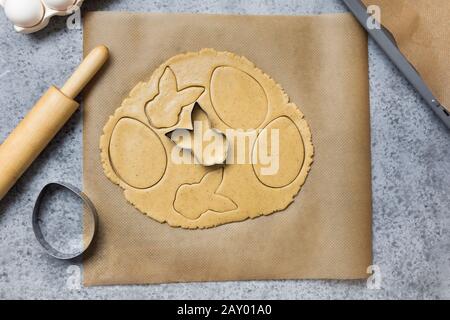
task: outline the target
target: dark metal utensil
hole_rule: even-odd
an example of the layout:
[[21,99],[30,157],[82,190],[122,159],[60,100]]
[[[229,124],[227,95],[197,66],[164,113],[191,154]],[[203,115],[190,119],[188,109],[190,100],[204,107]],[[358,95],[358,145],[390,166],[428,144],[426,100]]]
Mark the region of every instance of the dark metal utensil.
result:
[[343,0],[344,2],[360,23],[367,31],[370,35],[389,57],[397,67],[425,100],[430,107],[446,125],[450,130],[450,114],[449,110],[443,107],[436,98],[415,69],[400,51],[388,31],[384,27],[378,28],[369,28],[367,21],[372,18],[369,14],[365,5],[359,0]]

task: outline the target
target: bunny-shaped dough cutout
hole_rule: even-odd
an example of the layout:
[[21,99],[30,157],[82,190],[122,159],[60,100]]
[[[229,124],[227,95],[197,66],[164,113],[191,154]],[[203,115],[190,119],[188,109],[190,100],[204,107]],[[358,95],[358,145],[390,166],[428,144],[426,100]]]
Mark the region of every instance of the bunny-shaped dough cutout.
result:
[[178,89],[176,78],[170,67],[167,67],[159,81],[159,85],[158,87],[159,91],[155,98],[150,101],[146,104],[146,113],[151,124],[156,128],[168,128],[174,126],[179,120],[179,116],[183,108],[191,104],[195,103],[200,96],[205,91],[204,87],[196,86],[192,86],[182,89]]

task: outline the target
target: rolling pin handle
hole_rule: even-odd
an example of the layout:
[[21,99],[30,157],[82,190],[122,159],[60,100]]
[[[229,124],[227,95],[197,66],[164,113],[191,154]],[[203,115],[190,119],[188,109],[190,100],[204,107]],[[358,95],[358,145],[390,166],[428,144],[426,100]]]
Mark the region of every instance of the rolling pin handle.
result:
[[109,49],[105,46],[98,46],[91,51],[72,75],[61,89],[61,92],[65,94],[68,98],[74,99],[97,73],[107,60],[109,56]]
[[15,183],[53,138],[60,129],[78,108],[78,104],[74,99],[101,68],[108,58],[109,52],[105,46],[99,46],[92,50],[83,61],[61,90],[55,87],[51,87],[41,98],[0,146],[0,201]]

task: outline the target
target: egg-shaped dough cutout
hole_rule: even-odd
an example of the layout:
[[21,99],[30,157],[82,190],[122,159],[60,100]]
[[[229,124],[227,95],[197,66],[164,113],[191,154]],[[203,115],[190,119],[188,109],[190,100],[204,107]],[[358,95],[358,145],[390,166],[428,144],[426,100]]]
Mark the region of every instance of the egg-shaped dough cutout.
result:
[[117,123],[112,133],[109,148],[109,154],[112,167],[118,177],[124,182],[130,186],[137,189],[145,189],[153,186],[160,181],[163,176],[166,169],[167,161],[167,157],[165,149],[160,139],[153,130],[141,122],[137,120],[129,118],[122,118]]
[[17,26],[25,28],[33,27],[41,22],[43,18],[45,13],[45,9],[40,0],[7,0],[4,5],[5,13],[9,20],[10,20]]
[[234,129],[256,129],[262,124],[266,117],[268,110],[268,100],[265,91],[259,82],[249,74],[236,68],[228,66],[222,66],[215,69],[212,75],[211,80],[210,89],[211,101],[217,114],[225,124]]
[[64,11],[69,9],[69,8],[75,4],[76,0],[43,0],[43,1],[49,8],[60,11]]
[[305,157],[305,150],[302,137],[299,130],[293,121],[287,117],[283,116],[274,120],[263,129],[256,140],[253,150],[253,157],[256,161],[253,165],[255,173],[260,182],[269,187],[276,188],[284,187],[292,183],[298,176],[302,168]]

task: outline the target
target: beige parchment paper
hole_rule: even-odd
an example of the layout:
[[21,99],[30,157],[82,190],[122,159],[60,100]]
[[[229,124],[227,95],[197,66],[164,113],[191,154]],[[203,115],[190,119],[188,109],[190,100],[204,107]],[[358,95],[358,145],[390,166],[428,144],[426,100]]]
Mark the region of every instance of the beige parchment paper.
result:
[[400,50],[414,67],[415,67],[436,97],[447,110],[450,110],[450,0],[362,0],[367,6],[376,5],[380,7],[381,11],[381,22],[391,33],[394,37]]
[[[92,85],[85,99],[84,119],[84,190],[96,205],[99,215],[99,234],[91,255],[84,258],[84,285],[137,284],[171,282],[279,279],[358,279],[367,277],[366,270],[371,263],[371,182],[367,36],[350,14],[311,16],[239,16],[168,14],[151,14],[91,12],[84,18],[84,48],[86,52],[101,43],[109,47],[111,52],[110,62]],[[186,230],[159,223],[137,211],[126,201],[121,188],[109,181],[103,173],[100,157],[99,142],[104,124],[138,81],[148,80],[153,71],[168,58],[186,51],[197,51],[203,48],[212,48],[245,56],[276,80],[304,113],[312,131],[315,154],[313,167],[303,188],[293,204],[281,213],[205,230]]]

